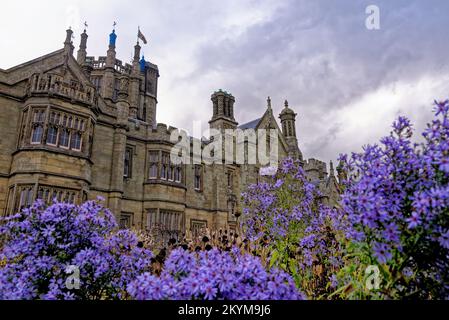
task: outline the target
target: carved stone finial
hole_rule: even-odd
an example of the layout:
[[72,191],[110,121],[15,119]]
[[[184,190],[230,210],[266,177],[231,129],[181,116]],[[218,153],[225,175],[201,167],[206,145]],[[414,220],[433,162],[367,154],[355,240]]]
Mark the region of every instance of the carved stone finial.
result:
[[123,77],[119,79],[121,80],[120,81],[119,92],[128,94],[129,79],[127,77]]
[[288,108],[288,102],[286,99],[284,103],[285,108]]
[[270,109],[271,109],[271,100],[270,96],[268,96],[267,101],[267,108]]
[[64,44],[70,44],[72,43],[73,31],[72,32],[71,27],[69,27],[66,31],[66,38]]

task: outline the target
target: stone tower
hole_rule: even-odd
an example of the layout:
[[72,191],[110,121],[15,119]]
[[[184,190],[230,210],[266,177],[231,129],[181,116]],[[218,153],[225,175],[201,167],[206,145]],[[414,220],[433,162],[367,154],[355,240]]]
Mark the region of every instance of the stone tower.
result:
[[212,118],[209,122],[211,129],[219,129],[217,130],[226,129],[236,129],[238,124],[235,120],[234,115],[234,107],[235,99],[233,95],[227,92],[220,89],[211,95],[211,99],[213,103],[213,113]]
[[297,114],[293,110],[289,108],[287,99],[286,101],[285,99],[284,108],[280,114],[279,117],[281,121],[282,131],[288,145],[288,151],[289,155],[295,158],[302,160],[302,155],[299,149],[296,134],[295,119]]
[[159,72],[157,66],[150,62],[145,60],[143,55],[140,61],[140,71],[144,73],[144,81],[142,82],[141,91],[143,98],[140,102],[141,106],[140,110],[142,110],[139,117],[148,123],[155,128],[157,123],[156,118],[157,93]]

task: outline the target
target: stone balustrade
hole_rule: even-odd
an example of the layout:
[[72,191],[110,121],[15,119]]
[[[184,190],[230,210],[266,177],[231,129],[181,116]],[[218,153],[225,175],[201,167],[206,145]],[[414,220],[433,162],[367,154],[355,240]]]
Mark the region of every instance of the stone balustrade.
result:
[[47,73],[45,74],[36,74],[32,75],[29,81],[28,93],[31,94],[40,93],[44,93],[60,95],[65,97],[86,103],[91,104],[95,104],[95,91],[93,86],[84,86],[78,81],[71,80],[67,81],[64,80],[64,77],[58,74]]
[[[86,57],[86,63],[92,67],[94,69],[101,69],[106,67],[106,58],[105,56],[101,56],[96,59],[94,58],[96,57],[88,56],[90,57]],[[125,74],[131,74],[132,70],[132,65],[125,63],[118,59],[115,60],[114,68],[117,72]]]

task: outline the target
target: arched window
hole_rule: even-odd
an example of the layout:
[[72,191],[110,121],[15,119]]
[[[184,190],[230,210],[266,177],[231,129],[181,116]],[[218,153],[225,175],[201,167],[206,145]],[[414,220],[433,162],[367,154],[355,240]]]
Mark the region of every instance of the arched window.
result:
[[173,181],[174,180],[174,176],[175,170],[174,166],[171,165],[168,170],[168,179],[169,181]]
[[127,147],[125,151],[124,160],[124,177],[127,178],[132,178],[132,160],[133,150],[131,147]]
[[151,164],[150,167],[150,171],[149,178],[152,179],[157,179],[157,164]]
[[77,132],[73,133],[72,132],[71,139],[71,149],[77,150],[80,151],[82,143],[81,134]]
[[149,160],[150,160],[149,169],[149,179],[157,179],[158,175],[158,169],[159,155],[159,151],[150,151]]
[[56,116],[55,112],[51,112],[50,115],[50,117],[49,122],[53,124],[57,123],[56,122]]
[[228,202],[228,221],[234,221],[236,220],[235,211],[235,205],[234,201],[230,200]]
[[288,136],[293,136],[293,132],[292,123],[291,121],[288,121]]
[[203,183],[202,182],[202,169],[201,165],[195,165],[194,172],[194,186],[195,190],[201,191]]
[[175,169],[175,181],[181,183],[182,181],[182,168],[179,166],[178,165]]
[[47,137],[46,143],[50,145],[56,145],[57,142],[58,130],[56,127],[52,126],[51,126],[48,128]]
[[169,171],[170,154],[165,152],[162,153],[161,173],[160,178],[166,180],[168,179]]
[[61,134],[60,132],[59,143],[60,147],[64,148],[68,148],[69,146],[69,142],[70,134],[68,130],[66,129],[62,129]]
[[34,144],[40,144],[42,139],[43,131],[43,127],[40,125],[38,125],[33,128],[33,130],[31,139],[31,143]]
[[33,199],[33,187],[31,186],[21,186],[23,187],[19,187],[19,191],[18,202],[15,209],[16,212],[23,209],[24,208],[32,205]]

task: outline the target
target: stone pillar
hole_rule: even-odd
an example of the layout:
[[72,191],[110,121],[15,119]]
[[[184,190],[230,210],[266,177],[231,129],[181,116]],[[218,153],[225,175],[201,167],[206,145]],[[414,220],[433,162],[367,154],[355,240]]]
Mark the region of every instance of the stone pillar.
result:
[[130,106],[128,99],[129,95],[128,90],[129,92],[129,79],[127,76],[123,76],[119,78],[119,83],[120,83],[117,102],[116,104],[117,108],[117,119],[118,123],[119,123],[126,126],[128,121]]
[[230,114],[230,118],[234,119],[234,108],[235,98],[232,96],[230,96],[229,102]]
[[115,82],[114,73],[114,69],[116,61],[115,43],[116,39],[115,30],[110,34],[109,47],[107,53],[105,65],[105,70],[103,79],[103,83],[102,90],[103,90],[102,95],[105,99],[112,99],[114,90]]
[[66,32],[66,38],[64,44],[64,49],[68,54],[72,55],[73,53],[74,47],[71,39],[72,39],[73,32],[71,29],[67,29]]
[[112,157],[111,191],[109,199],[109,204],[118,221],[121,213],[121,201],[123,193],[124,179],[123,180],[124,164],[124,156],[126,148],[126,142],[127,140],[126,133],[128,126],[129,102],[127,101],[128,95],[128,88],[129,80],[126,76],[120,77],[120,85],[117,103],[117,122],[115,128],[113,144]]
[[86,32],[86,30],[84,30],[84,31],[81,35],[81,39],[79,49],[77,53],[77,61],[80,66],[83,66],[86,62],[87,50],[86,52],[87,46],[87,40],[88,36]]
[[109,195],[109,206],[111,210],[118,219],[120,217],[121,209],[121,201],[123,193],[123,187],[124,155],[126,147],[126,127],[122,125],[117,125],[115,129],[113,141],[112,160],[112,170],[110,186],[111,191]]
[[217,98],[218,98],[218,116],[224,115],[224,96],[223,94],[219,94]]
[[130,80],[129,101],[130,102],[129,117],[133,118],[137,118],[138,111],[139,105],[139,96],[140,74],[141,74],[139,61],[140,55],[140,50],[141,48],[138,42],[134,47],[134,56],[132,66],[132,71]]
[[149,123],[150,125],[155,126],[157,122],[156,121],[156,111],[157,103],[156,99],[150,96],[145,95],[144,98],[144,103],[146,107],[146,117],[145,121]]

